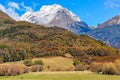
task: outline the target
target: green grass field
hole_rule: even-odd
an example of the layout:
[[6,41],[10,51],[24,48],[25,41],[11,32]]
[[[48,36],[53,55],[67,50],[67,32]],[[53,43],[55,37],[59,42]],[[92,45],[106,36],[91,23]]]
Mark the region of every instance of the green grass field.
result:
[[119,80],[120,78],[120,76],[116,76],[118,75],[114,76],[102,75],[94,74],[83,72],[84,73],[80,72],[42,72],[40,73],[31,73],[18,76],[3,77],[0,77],[0,80]]

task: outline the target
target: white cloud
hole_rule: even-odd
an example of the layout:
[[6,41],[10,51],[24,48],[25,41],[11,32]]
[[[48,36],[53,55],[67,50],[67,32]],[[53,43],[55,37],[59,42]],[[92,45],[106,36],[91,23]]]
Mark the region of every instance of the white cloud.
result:
[[116,8],[120,7],[120,0],[106,0],[104,4],[105,6],[105,8]]
[[32,7],[27,6],[23,3],[25,2],[20,3],[20,4],[13,2],[8,2],[6,6],[2,6],[4,5],[0,4],[0,10],[4,12],[9,15],[9,16],[17,21],[19,21],[20,17],[19,13],[17,12],[25,11],[25,12],[29,11],[33,11]]
[[20,10],[19,5],[17,3],[13,2],[9,2],[7,5],[12,8],[16,8],[16,9]]
[[7,10],[7,14],[11,17],[17,21],[20,19],[20,15],[14,10],[16,9],[11,8],[7,8],[9,9],[5,9]]
[[[4,7],[1,3],[0,5],[0,10],[4,12],[10,16],[12,18],[18,21],[20,17],[18,13],[17,14],[16,9],[19,9],[19,5],[18,8],[14,7],[13,7],[9,5],[8,8]],[[9,3],[8,2],[8,4],[9,4]]]
[[33,11],[32,7],[26,6],[25,5],[23,1],[21,4],[21,5],[25,10],[26,11]]
[[4,12],[6,12],[6,8],[1,4],[0,5],[0,10]]

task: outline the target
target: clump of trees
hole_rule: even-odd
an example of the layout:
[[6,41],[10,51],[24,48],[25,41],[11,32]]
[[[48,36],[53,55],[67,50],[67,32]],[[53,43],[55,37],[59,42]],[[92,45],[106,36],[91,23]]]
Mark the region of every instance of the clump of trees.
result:
[[40,60],[39,59],[32,61],[34,60],[29,59],[27,60],[26,60],[22,63],[25,65],[30,67],[30,71],[33,72],[39,72],[43,70],[45,68],[43,67],[44,63]]
[[38,65],[44,65],[43,61],[39,59],[38,60],[34,60],[34,61],[30,59],[28,59],[24,61],[23,64],[27,66]]

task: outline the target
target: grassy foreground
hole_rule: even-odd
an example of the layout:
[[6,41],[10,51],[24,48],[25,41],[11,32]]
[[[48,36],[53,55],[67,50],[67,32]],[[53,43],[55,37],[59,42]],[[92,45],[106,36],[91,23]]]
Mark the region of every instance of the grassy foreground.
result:
[[100,75],[96,74],[92,74],[88,72],[42,72],[40,73],[31,73],[18,76],[3,77],[0,77],[0,80],[119,80],[120,78],[120,76],[115,75],[117,76]]

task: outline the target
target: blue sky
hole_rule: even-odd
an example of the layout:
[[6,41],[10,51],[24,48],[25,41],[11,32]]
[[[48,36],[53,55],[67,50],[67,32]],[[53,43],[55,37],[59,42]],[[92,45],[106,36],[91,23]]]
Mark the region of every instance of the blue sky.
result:
[[70,10],[78,16],[79,16],[81,20],[85,21],[89,26],[95,26],[100,23],[102,23],[112,17],[116,15],[120,14],[120,0],[0,0],[0,10],[1,10],[5,12],[15,19],[18,19],[21,15],[27,11],[38,11],[41,7],[42,6],[44,5],[59,4],[66,8]]

